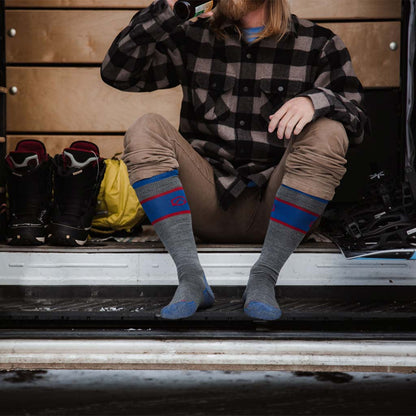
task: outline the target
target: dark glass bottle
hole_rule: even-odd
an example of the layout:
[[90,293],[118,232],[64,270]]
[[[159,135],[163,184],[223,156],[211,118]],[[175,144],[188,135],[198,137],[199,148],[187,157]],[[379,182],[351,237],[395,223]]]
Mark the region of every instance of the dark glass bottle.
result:
[[211,1],[203,0],[180,0],[175,3],[174,7],[174,11],[176,15],[184,21],[198,16],[211,10],[216,6],[216,0],[209,0]]

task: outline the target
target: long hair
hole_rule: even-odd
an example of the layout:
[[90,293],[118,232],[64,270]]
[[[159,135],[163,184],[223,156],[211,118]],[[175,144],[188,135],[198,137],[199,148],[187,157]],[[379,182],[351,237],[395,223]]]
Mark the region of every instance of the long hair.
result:
[[[266,0],[266,20],[264,29],[256,35],[257,39],[253,43],[270,36],[277,36],[277,41],[281,40],[289,29],[291,18],[291,13],[288,0]],[[226,35],[224,31],[221,28],[222,24],[228,19],[219,12],[218,8],[214,8],[213,14],[209,19],[209,23],[210,27],[219,39],[225,39]],[[241,39],[243,35],[238,25],[234,22],[238,33]]]

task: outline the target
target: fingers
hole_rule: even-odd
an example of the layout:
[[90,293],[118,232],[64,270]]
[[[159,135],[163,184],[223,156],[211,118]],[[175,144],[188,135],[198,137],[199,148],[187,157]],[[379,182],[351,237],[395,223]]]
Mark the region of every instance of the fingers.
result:
[[287,112],[280,122],[278,127],[277,134],[278,138],[281,139],[290,139],[292,135],[292,133],[296,125],[299,121],[301,117],[300,113]]
[[296,97],[285,103],[276,113],[269,116],[270,120],[268,130],[271,134],[277,127],[277,135],[278,139],[283,140],[284,138],[288,139],[292,138],[292,134],[296,135],[300,134],[306,124],[310,122],[313,118],[314,112],[313,102],[307,97]]
[[173,10],[175,3],[179,0],[167,0],[168,5],[170,6],[172,10]]
[[296,126],[294,130],[294,134],[296,135],[300,134],[303,129],[308,122],[309,121],[305,118],[301,118],[303,119],[300,119]]
[[277,134],[277,138],[281,140],[285,138],[290,140],[292,133],[299,134],[303,127],[303,125],[299,131],[298,124],[302,120],[302,116],[299,112],[287,111],[279,120],[279,116],[269,116],[273,117],[270,123],[269,128],[269,132],[273,132],[278,124]]
[[274,114],[269,116],[270,120],[271,118],[268,129],[269,133],[272,133],[276,128],[281,118],[286,113],[283,111],[283,107],[280,109]]

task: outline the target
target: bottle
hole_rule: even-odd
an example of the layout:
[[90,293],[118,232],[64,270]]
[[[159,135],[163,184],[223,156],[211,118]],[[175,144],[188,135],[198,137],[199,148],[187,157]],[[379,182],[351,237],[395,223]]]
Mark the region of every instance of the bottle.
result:
[[198,16],[211,10],[216,6],[216,0],[209,0],[211,1],[203,0],[180,0],[175,3],[174,7],[174,11],[177,16],[184,21]]

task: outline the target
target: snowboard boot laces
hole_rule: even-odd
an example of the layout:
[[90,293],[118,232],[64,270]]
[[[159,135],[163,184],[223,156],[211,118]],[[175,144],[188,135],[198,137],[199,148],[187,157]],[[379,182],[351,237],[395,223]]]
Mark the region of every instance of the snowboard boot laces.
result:
[[71,246],[82,246],[86,243],[96,207],[98,194],[105,167],[104,161],[99,155],[99,149],[95,144],[84,141],[79,141],[74,143],[53,159],[54,177],[54,204],[51,222],[48,228],[48,236],[47,240],[49,244]]
[[35,140],[22,140],[17,144],[16,149],[8,154],[5,159],[6,163],[9,216],[7,231],[7,243],[14,245],[39,245],[45,243],[46,229],[50,217],[52,185],[51,172],[51,160],[42,142]]

